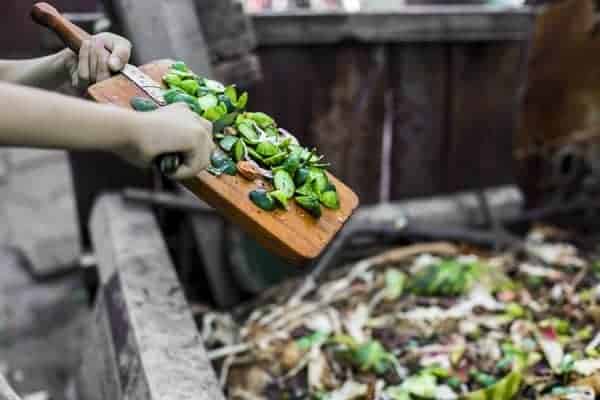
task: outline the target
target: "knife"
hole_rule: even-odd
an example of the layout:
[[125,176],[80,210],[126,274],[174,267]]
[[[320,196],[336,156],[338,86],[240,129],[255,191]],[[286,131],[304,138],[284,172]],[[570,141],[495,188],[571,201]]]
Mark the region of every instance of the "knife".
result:
[[[47,3],[43,2],[39,2],[34,5],[31,12],[31,16],[34,21],[40,25],[44,26],[55,32],[70,49],[77,53],[79,52],[83,41],[88,39],[92,36],[76,25],[71,22],[58,12],[54,7]],[[157,105],[162,106],[167,104],[164,99],[162,86],[138,68],[128,63],[120,72],[120,73],[132,82],[150,97]],[[154,162],[160,172],[166,175],[171,175],[177,170],[182,163],[182,155],[177,153],[169,153],[158,156]]]

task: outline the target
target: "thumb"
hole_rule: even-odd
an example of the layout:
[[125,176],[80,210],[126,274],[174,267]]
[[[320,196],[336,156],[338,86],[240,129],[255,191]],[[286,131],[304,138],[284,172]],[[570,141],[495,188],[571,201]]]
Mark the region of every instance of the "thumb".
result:
[[104,42],[106,47],[111,53],[108,63],[110,68],[113,72],[120,72],[129,61],[131,56],[131,43],[126,39],[113,34],[107,34],[101,38]]

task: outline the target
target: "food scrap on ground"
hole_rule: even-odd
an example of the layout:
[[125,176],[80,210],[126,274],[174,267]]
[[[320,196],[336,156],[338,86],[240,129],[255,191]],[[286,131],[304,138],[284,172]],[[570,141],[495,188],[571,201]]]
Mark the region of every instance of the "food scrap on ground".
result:
[[204,315],[203,340],[229,399],[409,400],[432,399],[499,400],[520,399],[573,400],[594,399],[600,388],[600,271],[599,254],[593,249],[580,249],[562,237],[558,239],[536,228],[527,238],[525,245],[513,251],[496,253],[475,249],[468,250],[446,243],[421,244],[396,249],[336,270],[301,293],[294,289],[303,282],[288,282],[249,314],[236,320],[233,313],[208,313]]

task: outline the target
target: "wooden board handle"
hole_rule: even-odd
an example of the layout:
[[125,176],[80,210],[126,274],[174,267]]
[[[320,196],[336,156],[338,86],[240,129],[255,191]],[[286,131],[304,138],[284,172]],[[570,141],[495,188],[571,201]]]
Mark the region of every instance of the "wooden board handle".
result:
[[68,47],[78,54],[83,41],[90,38],[89,34],[68,20],[55,8],[49,4],[44,2],[39,2],[34,5],[31,12],[31,16],[34,21],[40,25],[47,27],[58,35],[64,43]]

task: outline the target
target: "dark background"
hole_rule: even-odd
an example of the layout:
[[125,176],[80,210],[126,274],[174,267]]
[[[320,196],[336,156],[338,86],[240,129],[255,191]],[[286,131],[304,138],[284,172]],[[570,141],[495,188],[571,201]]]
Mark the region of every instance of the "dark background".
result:
[[[29,15],[32,5],[37,1],[33,0],[2,0],[2,22],[0,25],[0,57],[8,58],[29,57],[41,53],[39,28],[31,21]],[[97,0],[53,0],[52,4],[65,12],[92,12],[97,10]]]

